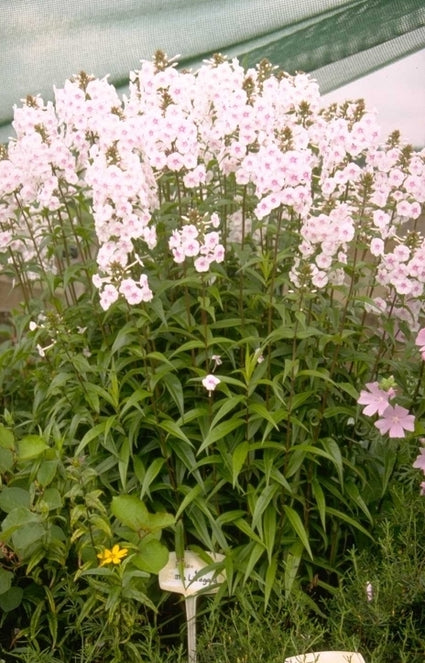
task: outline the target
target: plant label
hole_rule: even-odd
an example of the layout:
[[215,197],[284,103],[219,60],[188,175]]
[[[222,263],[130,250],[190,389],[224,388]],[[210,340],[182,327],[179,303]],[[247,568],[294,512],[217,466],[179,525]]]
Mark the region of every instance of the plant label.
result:
[[[159,573],[159,585],[163,590],[181,594],[187,597],[195,595],[201,592],[206,593],[215,593],[218,589],[218,585],[225,580],[223,573],[217,575],[214,571],[202,572],[208,565],[198,554],[188,550],[184,552],[184,561],[183,566],[178,563],[175,551],[170,553],[168,563],[163,567]],[[209,552],[208,554],[214,562],[221,561],[225,557],[218,553]],[[183,578],[180,571],[183,570]]]

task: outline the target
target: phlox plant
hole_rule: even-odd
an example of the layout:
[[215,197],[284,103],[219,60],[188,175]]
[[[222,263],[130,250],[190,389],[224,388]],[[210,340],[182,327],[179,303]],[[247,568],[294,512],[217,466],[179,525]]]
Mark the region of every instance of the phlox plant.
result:
[[[127,495],[142,500],[151,513],[169,514],[161,542],[181,553],[185,547],[223,552],[227,582],[221,591],[231,591],[250,578],[267,601],[278,586],[290,593],[295,584],[328,589],[340,571],[348,544],[364,545],[372,537],[375,518],[386,506],[389,485],[410,473],[423,427],[423,360],[417,338],[424,323],[425,242],[419,229],[425,196],[425,152],[404,143],[398,133],[382,137],[375,112],[359,100],[323,108],[317,83],[308,74],[287,75],[265,61],[246,71],[238,61],[215,56],[196,71],[181,71],[161,51],[130,74],[128,94],[121,98],[109,82],[81,72],[54,91],[54,103],[33,95],[14,109],[14,137],[3,148],[0,163],[0,257],[3,272],[21,289],[24,306],[12,319],[13,335],[4,341],[0,367],[4,431],[28,446],[35,437],[44,441],[37,453],[37,469],[23,468],[8,436],[0,459],[3,485],[30,491],[30,513],[45,490],[57,489],[62,499],[42,516],[61,530],[67,544],[69,573],[83,563],[93,569],[99,552],[127,542],[110,501]],[[97,520],[87,515],[91,532],[83,540],[93,553],[80,560],[78,522],[67,517],[66,478],[61,467],[82,463],[105,510]],[[17,551],[29,574],[46,561],[47,549]],[[5,532],[5,549],[14,552],[12,533]],[[154,576],[144,591],[157,593]]]

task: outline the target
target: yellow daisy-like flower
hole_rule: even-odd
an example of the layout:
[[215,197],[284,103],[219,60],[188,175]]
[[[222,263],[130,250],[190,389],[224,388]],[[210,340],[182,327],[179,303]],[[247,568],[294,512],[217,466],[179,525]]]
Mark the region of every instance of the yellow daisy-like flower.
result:
[[119,544],[115,544],[110,550],[105,548],[102,552],[97,554],[100,561],[100,567],[108,564],[120,564],[122,560],[128,553],[128,548],[120,548]]

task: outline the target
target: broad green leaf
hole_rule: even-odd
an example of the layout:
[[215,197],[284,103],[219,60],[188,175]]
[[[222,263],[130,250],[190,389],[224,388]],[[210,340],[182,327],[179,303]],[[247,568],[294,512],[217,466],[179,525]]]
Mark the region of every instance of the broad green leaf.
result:
[[145,505],[137,496],[131,495],[120,495],[112,498],[111,509],[112,514],[125,525],[137,532],[156,532],[166,527],[173,525],[175,521],[174,516],[165,512],[149,513]]
[[165,528],[173,526],[175,522],[175,518],[172,514],[165,512],[156,512],[149,515],[149,532],[156,532]]
[[119,521],[134,531],[144,530],[148,531],[149,517],[149,513],[144,503],[135,495],[122,495],[118,496],[113,496],[111,504],[111,512]]
[[41,436],[35,435],[28,435],[20,440],[18,444],[18,461],[25,461],[32,460],[36,458],[49,448],[48,444],[45,441]]
[[29,510],[29,508],[21,506],[13,509],[10,512],[3,521],[1,536],[4,541],[8,540],[17,529],[23,528],[40,522],[40,516],[37,514]]
[[0,447],[0,474],[6,473],[13,469],[14,463],[14,455],[13,451],[7,448]]
[[50,487],[45,490],[42,497],[42,501],[48,505],[49,510],[54,510],[63,507],[63,500],[61,495],[58,489],[53,487]]
[[132,558],[133,563],[141,570],[148,573],[157,574],[166,565],[169,556],[169,552],[165,545],[164,545],[155,539],[151,539],[146,542],[142,541],[139,547],[140,552],[135,554]]
[[3,594],[10,589],[14,575],[12,572],[0,567],[0,595]]
[[39,468],[37,472],[37,480],[41,486],[45,487],[51,483],[55,477],[57,472],[58,466],[58,459],[52,460],[43,460],[40,464]]
[[10,612],[18,607],[21,603],[23,596],[23,589],[19,587],[11,587],[6,592],[0,595],[0,608],[5,612]]
[[29,492],[23,488],[10,486],[4,486],[0,493],[0,507],[4,512],[9,513],[14,509],[18,507],[25,507],[29,509],[31,500]]
[[0,424],[0,447],[5,449],[14,450],[15,448],[15,440],[13,432],[5,427],[3,424]]
[[43,536],[45,533],[45,528],[40,522],[28,522],[25,526],[19,528],[14,531],[11,538],[12,542],[12,546],[18,555],[25,559],[32,555],[35,549],[43,546]]

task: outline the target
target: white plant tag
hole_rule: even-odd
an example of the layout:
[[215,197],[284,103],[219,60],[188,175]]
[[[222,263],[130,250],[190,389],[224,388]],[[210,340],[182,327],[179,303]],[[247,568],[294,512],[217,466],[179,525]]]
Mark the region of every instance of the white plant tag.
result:
[[[181,577],[180,571],[175,552],[170,552],[168,562],[161,570],[158,577],[160,586],[163,590],[182,594],[186,597],[195,595],[202,591],[204,593],[215,593],[218,589],[218,585],[223,582],[225,578],[223,573],[217,575],[215,572],[200,573],[207,565],[205,561],[197,554],[188,550],[184,552],[184,578]],[[221,561],[225,558],[223,554],[208,552],[208,554],[214,562]]]
[[[218,585],[226,579],[223,573],[217,575],[213,570],[202,575],[201,571],[208,566],[199,555],[187,549],[184,554],[183,578],[180,572],[180,565],[177,560],[175,551],[170,553],[168,562],[161,570],[158,577],[161,590],[182,594],[185,598],[187,629],[188,653],[188,663],[196,663],[197,658],[196,637],[196,601],[198,593],[213,593],[218,591]],[[207,552],[214,562],[222,561],[225,556],[219,553]]]

